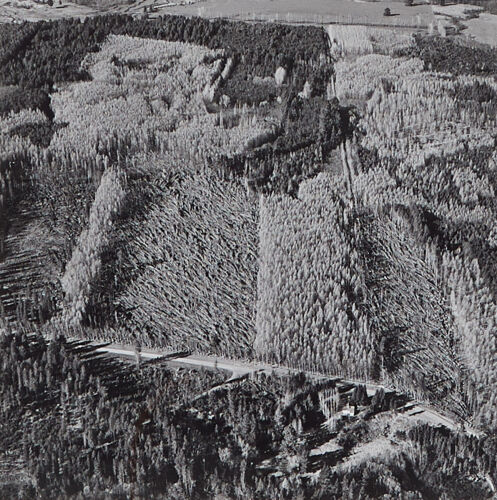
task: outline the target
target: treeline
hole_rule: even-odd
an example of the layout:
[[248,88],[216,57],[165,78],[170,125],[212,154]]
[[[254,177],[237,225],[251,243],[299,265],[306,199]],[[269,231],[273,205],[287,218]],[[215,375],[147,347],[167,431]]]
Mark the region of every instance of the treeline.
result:
[[[186,42],[205,46],[211,49],[224,49],[227,55],[239,58],[244,72],[262,77],[273,76],[277,68],[282,65],[290,69],[295,65],[302,64],[319,67],[321,61],[327,57],[328,45],[324,31],[316,27],[295,27],[276,25],[240,23],[222,20],[212,21],[200,18],[189,18],[178,16],[165,16],[151,20],[134,18],[126,15],[88,17],[82,22],[78,19],[67,19],[50,22],[27,23],[13,32],[9,24],[3,24],[0,28],[0,38],[8,41],[7,46],[12,46],[11,55],[3,58],[1,85],[20,85],[24,87],[40,87],[58,82],[88,79],[88,75],[79,66],[87,53],[97,51],[99,46],[109,34],[120,34],[171,41]],[[16,41],[24,31],[28,31],[31,37],[22,37]],[[30,33],[35,25],[35,35]]]
[[0,56],[0,67],[10,60],[14,58],[20,53],[25,50],[31,39],[37,32],[39,25],[34,23],[26,22],[19,24],[15,23],[2,23],[0,31],[0,44],[3,48],[3,52]]
[[69,324],[80,324],[87,307],[89,299],[89,291],[100,273],[101,267],[101,255],[107,248],[112,240],[112,222],[119,214],[122,209],[126,193],[126,175],[117,168],[111,167],[104,172],[90,210],[88,228],[82,231],[74,248],[71,257],[66,266],[64,274],[60,280],[64,296],[65,307],[64,314],[64,320]]
[[8,86],[0,88],[0,116],[8,115],[10,112],[17,113],[24,109],[41,110],[49,119],[53,119],[53,113],[50,106],[50,98],[47,91],[39,88],[31,89],[22,88],[17,86]]

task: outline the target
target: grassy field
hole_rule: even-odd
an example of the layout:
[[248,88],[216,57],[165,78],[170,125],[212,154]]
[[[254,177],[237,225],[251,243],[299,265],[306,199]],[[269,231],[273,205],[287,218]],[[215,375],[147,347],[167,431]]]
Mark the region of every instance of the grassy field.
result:
[[[434,18],[430,5],[422,4],[406,7],[403,3],[392,1],[370,2],[359,0],[310,0],[304,3],[294,0],[252,0],[244,2],[239,0],[209,0],[191,3],[181,2],[165,2],[161,0],[138,0],[133,3],[121,2],[100,6],[96,8],[70,3],[65,0],[59,6],[59,0],[55,0],[53,7],[27,0],[0,0],[0,22],[13,22],[21,20],[34,21],[79,16],[84,17],[108,12],[138,14],[144,12],[145,7],[154,7],[154,13],[149,15],[179,14],[200,16],[210,18],[224,17],[236,19],[313,23],[334,23],[401,26],[412,27],[427,27]],[[392,11],[392,17],[383,17],[383,11],[388,7]]]
[[482,6],[463,4],[455,4],[446,6],[433,5],[433,12],[437,20],[456,26],[457,22],[461,24],[463,28],[462,34],[468,38],[476,42],[488,44],[492,46],[497,46],[497,15],[494,13],[484,12],[485,7],[481,5]]
[[58,0],[55,1],[53,8],[45,4],[39,4],[32,1],[0,0],[0,23],[5,23],[25,21],[30,21],[51,20],[70,17],[85,17],[89,15],[94,15],[98,13],[95,9],[85,6],[63,1],[62,5],[59,6]]
[[[208,17],[230,17],[240,19],[259,19],[298,22],[308,22],[331,23],[335,22],[348,23],[381,24],[409,26],[427,26],[433,19],[433,14],[429,5],[418,5],[411,7],[406,7],[403,3],[390,1],[382,2],[370,2],[347,0],[311,0],[304,2],[296,0],[254,0],[243,2],[236,0],[208,0],[202,3],[185,6],[171,7],[164,10],[171,13],[197,15]],[[383,12],[386,7],[391,9],[393,17],[384,17]]]
[[433,5],[432,8],[435,15],[440,14],[446,16],[455,17],[459,19],[467,19],[480,12],[484,10],[483,7],[464,4],[452,4],[450,5],[441,6],[439,5]]
[[485,43],[497,47],[497,14],[481,13],[478,18],[465,21],[464,23],[468,29],[463,32],[471,38],[478,42]]

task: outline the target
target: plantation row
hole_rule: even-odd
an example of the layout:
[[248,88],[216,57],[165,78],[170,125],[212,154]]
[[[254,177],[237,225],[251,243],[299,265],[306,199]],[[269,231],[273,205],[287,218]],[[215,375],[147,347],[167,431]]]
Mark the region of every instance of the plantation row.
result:
[[122,209],[126,192],[125,175],[117,169],[109,168],[104,172],[90,210],[88,228],[82,232],[74,249],[70,260],[67,264],[60,282],[64,293],[65,305],[65,314],[64,321],[69,325],[80,324],[88,303],[88,291],[99,275],[101,266],[101,254],[110,243],[112,234],[112,222]]

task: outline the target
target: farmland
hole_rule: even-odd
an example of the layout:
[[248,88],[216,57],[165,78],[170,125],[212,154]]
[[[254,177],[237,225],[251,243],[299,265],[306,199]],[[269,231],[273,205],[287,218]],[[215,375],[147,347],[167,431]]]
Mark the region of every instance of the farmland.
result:
[[480,43],[487,44],[491,46],[497,46],[497,38],[495,35],[497,27],[497,21],[496,8],[493,2],[474,2],[475,5],[459,4],[444,6],[433,6],[433,11],[437,20],[454,27],[463,34],[464,38]]
[[0,23],[15,23],[25,21],[31,21],[31,22],[52,20],[76,16],[80,16],[84,17],[89,15],[93,15],[96,13],[94,9],[74,3],[66,3],[62,6],[56,7],[51,7],[47,4],[36,3],[29,0],[14,1],[8,0],[1,0],[0,5]]
[[[495,320],[497,312],[496,248],[497,134],[497,53],[495,48],[410,28],[262,23],[168,15],[135,16],[123,14],[0,26],[0,270],[0,498],[132,498],[491,498],[497,481]],[[241,4],[204,2],[174,9],[216,18],[216,8],[237,18]],[[422,24],[430,22],[431,6],[391,5],[399,14],[384,24],[407,24],[407,13],[420,13]],[[385,3],[350,3],[349,16],[383,11]],[[283,7],[278,0],[260,3],[261,15],[272,15]],[[419,405],[437,415],[432,421],[413,418]],[[186,367],[173,359],[189,355],[199,362]],[[227,375],[223,366],[256,366]],[[121,351],[105,350],[106,343],[122,345]],[[294,5],[293,17],[305,8]],[[150,360],[141,351],[158,353]]]
[[[53,7],[28,0],[0,0],[3,11],[0,15],[0,22],[9,22],[21,20],[35,21],[40,20],[59,19],[76,16],[85,17],[108,13],[140,15],[146,12],[151,17],[166,15],[199,16],[210,19],[225,18],[253,21],[253,20],[298,23],[336,23],[397,26],[408,28],[425,28],[435,19],[430,5],[421,3],[408,7],[397,1],[386,0],[379,2],[367,2],[356,0],[333,0],[329,1],[319,0],[311,0],[303,4],[295,0],[260,0],[248,2],[239,2],[235,0],[214,0],[167,2],[156,0],[140,0],[128,2],[114,2],[98,0],[82,0],[74,2],[63,0],[61,4],[56,0]],[[384,8],[390,8],[395,17],[387,18],[383,16]]]
[[[299,22],[312,22],[325,23],[341,22],[353,24],[389,24],[410,27],[426,27],[433,18],[430,5],[419,4],[414,7],[406,7],[398,2],[361,2],[350,0],[344,2],[336,1],[311,0],[303,4],[295,0],[261,0],[254,2],[255,6],[250,3],[243,3],[232,0],[209,0],[196,4],[188,5],[171,8],[171,12],[182,15],[199,15],[212,18],[223,17],[238,19],[252,19]],[[383,12],[386,7],[399,15],[393,18],[384,20]]]
[[497,14],[480,13],[477,19],[471,19],[466,21],[465,24],[468,28],[466,34],[471,38],[479,42],[491,45],[495,47],[497,46],[497,41],[495,35],[497,28]]

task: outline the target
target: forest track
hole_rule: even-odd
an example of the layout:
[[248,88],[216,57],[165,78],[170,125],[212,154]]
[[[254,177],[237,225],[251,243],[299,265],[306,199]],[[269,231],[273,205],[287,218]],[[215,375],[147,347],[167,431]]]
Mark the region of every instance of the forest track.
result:
[[[361,384],[365,385],[369,396],[373,395],[377,390],[382,389],[386,392],[397,392],[396,390],[376,382],[367,380],[349,379],[316,372],[303,371],[287,367],[269,365],[264,363],[240,361],[192,354],[175,357],[173,352],[143,349],[139,352],[140,360],[152,360],[164,358],[164,364],[173,367],[183,367],[202,368],[228,371],[232,375],[221,385],[258,373],[275,374],[281,376],[286,376],[304,373],[308,378],[322,380],[335,380],[338,386],[344,387]],[[465,423],[458,422],[451,418],[440,413],[424,403],[411,400],[404,407],[398,408],[407,417],[436,427],[441,426],[452,431],[462,432],[468,435],[480,437],[481,433]],[[137,357],[136,347],[113,344],[104,345],[100,344],[93,344],[97,351],[105,354],[130,357]]]

